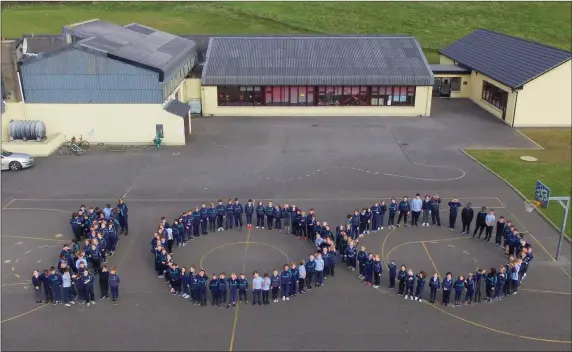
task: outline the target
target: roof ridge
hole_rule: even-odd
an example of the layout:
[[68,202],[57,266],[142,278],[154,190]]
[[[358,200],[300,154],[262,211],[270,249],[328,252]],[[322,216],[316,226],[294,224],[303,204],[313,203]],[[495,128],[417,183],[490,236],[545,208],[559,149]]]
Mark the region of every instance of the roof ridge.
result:
[[467,36],[477,31],[484,31],[495,34],[503,36],[508,38],[515,39],[521,41],[526,42],[544,47],[560,51],[564,53],[571,54],[572,56],[572,51],[565,50],[560,48],[535,41],[521,37],[510,35],[505,33],[499,32],[484,28],[478,28],[478,29],[468,34],[467,35]]

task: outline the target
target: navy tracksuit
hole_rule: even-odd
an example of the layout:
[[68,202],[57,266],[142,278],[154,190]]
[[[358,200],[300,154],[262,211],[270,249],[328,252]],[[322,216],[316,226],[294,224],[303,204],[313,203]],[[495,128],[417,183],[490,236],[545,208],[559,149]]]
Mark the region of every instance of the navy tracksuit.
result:
[[260,205],[256,207],[256,212],[257,222],[256,226],[259,227],[264,227],[264,223],[265,207],[261,205]]
[[347,247],[345,251],[346,261],[349,267],[355,269],[356,267],[356,254],[357,252],[355,247]]
[[74,236],[77,241],[80,241],[82,236],[83,236],[82,223],[79,217],[75,217],[70,219],[70,223]]
[[290,291],[289,291],[292,278],[292,276],[290,270],[286,270],[281,273],[280,277],[281,287],[282,296],[285,297],[289,297],[290,295]]
[[280,209],[276,209],[274,210],[274,214],[273,216],[275,220],[275,229],[277,230],[281,230],[282,228],[282,210]]
[[219,283],[217,278],[212,278],[209,283],[209,289],[211,293],[211,304],[212,306],[221,304],[220,303],[219,292]]
[[404,295],[405,291],[405,281],[407,277],[407,272],[402,270],[400,270],[397,275],[397,279],[399,283],[399,287],[398,292],[399,295]]
[[472,302],[474,296],[475,286],[475,282],[474,278],[468,278],[465,283],[466,292],[465,297],[465,302],[468,303]]
[[462,299],[462,294],[465,288],[465,284],[464,280],[457,279],[454,283],[455,297],[454,302],[456,305],[460,304],[460,300]]
[[457,218],[458,208],[461,207],[461,203],[452,201],[448,203],[449,209],[449,228],[454,230],[456,221]]
[[226,208],[223,204],[219,204],[216,208],[217,214],[217,228],[223,228],[223,222],[224,216],[226,212]]
[[272,230],[273,226],[274,216],[274,207],[270,206],[266,206],[264,209],[267,220],[267,228],[270,230]]
[[397,268],[396,264],[392,263],[389,263],[388,265],[389,277],[390,285],[389,283],[389,288],[393,289],[395,286],[395,282],[397,274]]
[[438,199],[432,199],[431,202],[431,212],[432,224],[433,226],[438,225],[436,226],[441,226],[440,215],[440,206],[441,200],[440,198]]
[[405,279],[405,286],[406,284],[405,294],[413,297],[414,288],[415,280],[415,276],[413,275],[407,275]]
[[246,217],[246,222],[247,226],[250,225],[252,225],[252,219],[254,211],[254,205],[250,204],[251,205],[247,204],[244,208],[245,213]]
[[371,222],[371,227],[372,231],[376,231],[381,227],[380,222],[380,207],[375,205],[370,208],[371,210],[372,215]]
[[405,226],[407,224],[407,220],[408,214],[411,210],[411,207],[409,202],[404,200],[399,203],[399,204],[398,208],[399,212],[397,223],[398,226],[402,218],[403,222]]
[[227,288],[227,283],[226,279],[219,278],[218,283],[219,303],[221,305],[225,304],[226,302],[227,296],[227,292],[228,286]]
[[376,286],[378,286],[380,285],[381,275],[383,271],[383,265],[381,261],[374,261],[373,266],[373,272],[374,280],[373,284]]
[[62,283],[63,283],[61,275],[54,273],[55,274],[50,274],[48,277],[49,282],[49,286],[52,296],[54,302],[58,302],[62,300],[62,296],[61,292],[62,288]]
[[209,234],[207,233],[208,213],[208,209],[205,207],[201,207],[199,211],[200,215],[201,227],[202,236],[203,235]]
[[373,259],[368,258],[365,260],[364,267],[365,277],[364,281],[371,284],[372,283],[373,273]]
[[441,287],[441,283],[439,278],[437,278],[431,277],[430,282],[429,280],[430,296],[430,303],[435,303],[437,290]]
[[237,203],[234,206],[234,215],[235,227],[242,229],[243,225],[242,214],[244,213],[244,209],[242,205],[243,204]]
[[238,300],[241,301],[247,302],[247,298],[248,280],[245,278],[238,278]]
[[225,210],[226,208],[226,225],[225,229],[232,229],[233,227],[234,209],[234,205],[232,204],[227,204]]
[[355,239],[357,238],[359,234],[360,218],[359,214],[354,214],[351,218],[351,229],[350,236],[353,238],[351,239]]
[[124,202],[123,204],[118,204],[117,207],[120,210],[118,218],[119,223],[121,227],[121,232],[124,232],[127,236],[129,231],[128,220],[128,210],[127,206]]
[[415,297],[419,300],[422,300],[424,295],[424,290],[426,279],[425,277],[422,277],[418,275],[417,278],[417,284],[415,293]]
[[311,260],[307,260],[309,261],[305,264],[306,274],[307,274],[306,281],[306,285],[308,289],[311,289],[315,272],[315,261]]
[[217,209],[213,207],[210,207],[207,211],[208,220],[209,224],[209,231],[214,232],[216,229]]
[[452,279],[444,279],[442,283],[443,293],[443,298],[442,303],[447,306],[450,302],[450,297],[452,289],[453,289],[454,283]]
[[229,304],[236,304],[237,300],[237,295],[239,282],[238,279],[234,279],[230,278],[228,281],[229,285],[229,294],[230,292],[229,300]]
[[391,203],[389,206],[389,211],[388,226],[393,226],[395,225],[394,220],[395,222],[395,216],[398,209],[398,204],[396,203]]
[[193,223],[193,235],[196,237],[200,236],[200,226],[202,221],[201,219],[201,215],[199,211],[195,211],[192,213]]

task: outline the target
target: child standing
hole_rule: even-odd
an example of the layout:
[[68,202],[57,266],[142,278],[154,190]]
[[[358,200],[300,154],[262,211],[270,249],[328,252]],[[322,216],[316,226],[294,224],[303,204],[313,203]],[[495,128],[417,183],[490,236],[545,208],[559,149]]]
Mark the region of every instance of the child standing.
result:
[[72,276],[70,270],[66,267],[62,276],[63,299],[64,305],[70,308],[71,304],[75,304],[72,289]]
[[118,303],[120,278],[118,274],[117,273],[117,269],[114,267],[112,267],[109,276],[109,286],[111,290],[112,300],[113,305]]
[[405,265],[402,265],[400,270],[397,275],[397,279],[399,283],[398,286],[398,295],[403,296],[405,291],[405,280],[407,276],[407,269]]
[[473,299],[474,292],[475,288],[475,283],[474,274],[470,272],[465,282],[466,293],[465,298],[465,305],[470,305]]
[[306,287],[305,282],[307,274],[305,266],[305,262],[306,261],[302,260],[299,265],[298,268],[298,272],[299,276],[298,281],[298,289],[300,294],[304,294],[305,293],[305,289]]
[[42,279],[38,270],[36,268],[33,273],[32,280],[32,284],[34,288],[35,297],[36,299],[36,303],[41,304],[42,302],[41,289],[40,289],[42,285]]
[[420,271],[420,272],[417,276],[417,280],[416,278],[417,283],[415,295],[415,300],[420,302],[421,304],[423,301],[423,295],[426,278],[426,274],[424,271]]
[[240,277],[238,280],[238,299],[239,303],[243,302],[246,304],[248,304],[247,296],[248,282],[247,278],[246,278],[244,273],[240,273]]
[[497,280],[495,288],[494,297],[495,300],[501,300],[501,294],[506,291],[504,290],[506,283],[507,280],[505,268],[504,266],[501,266],[497,275]]
[[232,273],[231,276],[228,281],[229,285],[229,290],[230,294],[229,299],[229,303],[226,308],[229,308],[232,304],[232,307],[236,307],[237,297],[238,288],[239,284],[239,281],[235,273]]
[[426,195],[422,203],[422,209],[423,213],[422,226],[429,226],[429,218],[431,211],[431,197],[428,195]]
[[460,302],[462,297],[462,294],[465,288],[465,280],[463,276],[459,276],[455,282],[454,283],[455,297],[454,306],[460,306]]
[[510,273],[511,283],[513,294],[514,295],[518,294],[519,282],[519,274],[521,266],[522,261],[521,259],[517,259],[513,264],[513,266]]
[[397,204],[395,199],[393,197],[389,206],[388,227],[390,229],[394,229],[395,227],[394,222],[396,213],[398,209],[398,204]]
[[296,296],[297,294],[297,285],[299,277],[299,272],[295,263],[291,263],[290,267],[291,279],[289,290],[290,296]]
[[461,203],[459,202],[457,198],[454,199],[448,203],[449,209],[449,230],[452,231],[454,230],[458,212],[458,210],[461,206]]
[[315,270],[315,260],[314,255],[310,255],[308,261],[305,265],[307,276],[305,283],[306,281],[306,286],[309,291],[310,289],[311,291],[313,282]]
[[366,251],[366,247],[362,246],[361,247],[359,253],[358,251],[357,259],[359,263],[359,273],[358,278],[362,280],[365,279],[365,263],[367,260],[368,256]]
[[367,259],[365,260],[364,267],[364,271],[365,275],[364,279],[364,283],[368,285],[368,286],[372,286],[373,274],[373,254],[369,253]]
[[279,274],[277,270],[274,270],[272,277],[270,278],[271,282],[272,298],[274,303],[278,303],[278,294],[280,287],[280,278]]
[[486,291],[486,298],[488,303],[492,302],[492,300],[494,292],[496,285],[496,281],[497,277],[496,274],[496,270],[495,268],[491,268],[490,272],[486,276],[486,283],[485,287]]
[[209,282],[209,288],[211,295],[211,306],[219,305],[219,298],[218,289],[219,285],[218,280],[216,273],[213,273],[211,280]]
[[262,305],[261,298],[261,293],[264,280],[260,277],[258,272],[255,271],[253,274],[252,286],[253,292],[253,300],[252,305]]
[[412,301],[414,298],[413,292],[415,281],[415,276],[412,270],[410,270],[412,269],[408,270],[407,275],[405,279],[405,299],[407,300],[410,295]]
[[99,276],[99,284],[101,293],[100,300],[107,298],[108,300],[109,296],[109,292],[108,294],[109,288],[109,274],[108,270],[107,265],[103,265],[102,270]]
[[288,265],[285,265],[283,271],[280,276],[281,289],[282,295],[282,300],[289,300],[289,291],[291,279],[291,274],[290,269]]
[[437,290],[441,287],[441,284],[439,276],[437,273],[434,273],[432,277],[429,282],[430,292],[430,302],[431,304],[435,304]]
[[271,281],[268,273],[264,273],[263,275],[262,292],[262,304],[267,305],[269,304],[269,293],[271,285]]
[[50,272],[48,278],[50,284],[50,288],[53,299],[53,304],[56,305],[57,303],[61,303],[61,292],[62,280],[61,276],[57,273],[55,267],[51,267]]
[[498,221],[497,222],[496,226],[495,243],[496,246],[501,247],[503,238],[504,236],[506,224],[503,216],[500,216]]
[[442,305],[446,307],[447,307],[450,302],[451,291],[452,291],[454,283],[452,279],[452,274],[453,273],[450,272],[446,273],[446,277],[443,281],[442,283],[443,293]]
[[485,290],[486,284],[486,270],[477,268],[477,273],[475,283],[476,290],[475,291],[475,302],[480,303],[482,302],[482,294]]
[[323,285],[324,263],[321,253],[318,253],[315,260],[315,267],[316,283],[316,287],[319,287]]
[[374,258],[373,269],[373,287],[377,289],[378,289],[380,284],[381,276],[383,270],[383,266],[380,259],[380,256],[376,254]]
[[219,304],[221,308],[226,305],[227,293],[227,282],[226,277],[224,273],[221,273],[219,277],[218,284]]
[[94,281],[95,279],[93,275],[88,270],[84,270],[81,279],[83,287],[84,293],[85,304],[89,307],[91,305],[95,305],[94,288]]
[[395,287],[395,281],[397,273],[397,267],[395,261],[396,260],[391,260],[389,264],[388,263],[389,279],[389,287],[390,289],[394,289]]

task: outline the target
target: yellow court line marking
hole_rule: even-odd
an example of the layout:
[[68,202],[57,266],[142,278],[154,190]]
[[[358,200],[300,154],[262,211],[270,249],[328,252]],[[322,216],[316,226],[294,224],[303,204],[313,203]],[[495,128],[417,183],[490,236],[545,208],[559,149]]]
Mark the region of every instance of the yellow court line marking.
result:
[[389,257],[392,252],[398,248],[407,245],[419,243],[432,243],[437,244],[444,241],[451,241],[463,239],[467,239],[470,237],[456,237],[452,238],[446,238],[442,239],[430,240],[412,241],[399,244],[390,249],[388,253],[387,252],[387,257]]
[[2,209],[3,210],[7,209],[12,203],[16,201],[16,199],[12,199],[10,202],[5,205]]
[[19,318],[27,315],[45,307],[49,305],[48,304],[44,304],[44,305],[38,307],[21,314],[7,319],[1,321],[0,324],[4,324],[5,323]]
[[5,208],[1,210],[4,211],[9,210],[16,211],[20,210],[39,211],[46,211],[59,212],[69,214],[71,215],[71,213],[72,212],[59,209],[45,208]]
[[565,295],[572,295],[572,293],[568,292],[552,291],[545,290],[541,290],[531,289],[522,288],[519,290],[526,291],[540,293],[554,294]]
[[[229,352],[232,352],[234,348],[234,344],[236,332],[237,325],[238,323],[239,309],[240,305],[237,305],[234,316],[232,329],[230,338],[229,347]],[[246,243],[245,250],[241,272],[244,272],[246,267],[248,250],[250,241],[251,233],[251,229],[249,229],[248,232]]]
[[521,335],[508,332],[492,328],[461,317],[453,314],[439,307],[432,304],[426,302],[429,306],[441,312],[471,325],[478,327],[500,334],[514,337],[522,339],[532,340],[537,341],[550,343],[571,344],[572,341],[562,340],[556,340],[539,338],[528,336]]
[[424,242],[421,242],[421,244],[423,247],[428,257],[434,268],[436,273],[441,277],[441,274],[440,274],[438,269],[429,251]]
[[384,251],[387,240],[394,231],[396,231],[396,228],[395,228],[391,230],[390,230],[385,237],[382,243],[381,250],[381,256],[383,261],[387,263],[387,256],[384,255]]
[[8,286],[9,286],[26,285],[31,283],[31,281],[28,281],[24,282],[18,283],[2,284],[1,287]]
[[54,239],[46,238],[31,237],[21,236],[2,235],[0,235],[0,237],[14,238],[19,239],[24,239],[35,240],[48,241],[59,242],[61,243],[70,242],[70,241]]
[[243,244],[252,245],[260,245],[269,247],[274,249],[278,251],[284,255],[286,259],[287,262],[291,262],[290,261],[289,257],[285,251],[276,246],[267,243],[259,242],[247,241],[249,242],[243,241],[238,241],[240,242],[225,243],[227,244],[220,245],[213,248],[206,252],[205,253],[201,258],[199,264],[200,269],[202,270],[206,270],[203,265],[204,261],[205,258],[213,252],[221,248],[227,247],[227,246]]

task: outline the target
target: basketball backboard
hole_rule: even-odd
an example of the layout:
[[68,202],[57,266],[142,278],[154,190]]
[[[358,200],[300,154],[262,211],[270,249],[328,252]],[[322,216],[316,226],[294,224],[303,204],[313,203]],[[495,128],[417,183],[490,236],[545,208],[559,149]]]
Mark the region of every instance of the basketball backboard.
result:
[[545,185],[539,180],[536,181],[535,194],[535,200],[541,203],[541,207],[545,209],[548,208],[549,200],[550,202],[551,192],[550,188]]

